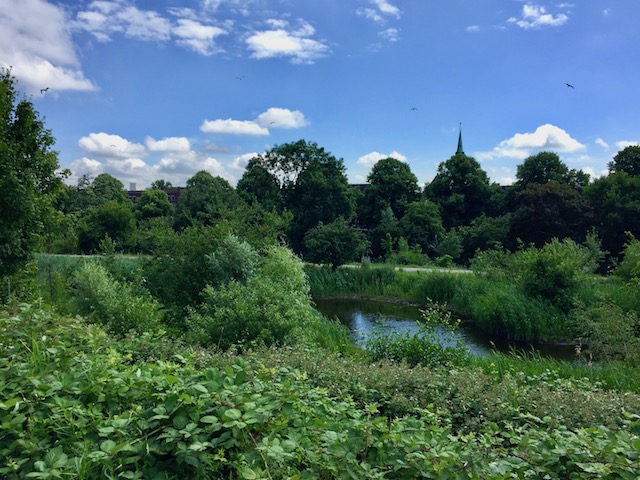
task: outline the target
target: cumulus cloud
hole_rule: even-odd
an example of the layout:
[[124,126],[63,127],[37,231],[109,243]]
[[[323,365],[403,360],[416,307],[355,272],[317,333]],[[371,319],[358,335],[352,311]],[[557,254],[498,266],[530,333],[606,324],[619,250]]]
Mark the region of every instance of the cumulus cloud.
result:
[[505,158],[524,159],[529,156],[534,152],[548,150],[562,152],[574,152],[586,147],[573,138],[564,130],[548,123],[537,128],[534,132],[530,133],[516,134],[509,139],[503,141],[491,151],[487,152],[480,152],[475,155],[478,160],[490,160],[494,158]]
[[595,143],[603,148],[603,149],[608,150],[609,148],[609,146],[603,139],[599,138],[595,140]]
[[479,25],[470,25],[466,27],[466,31],[472,33],[479,32],[480,30],[480,29]]
[[273,107],[257,116],[256,122],[260,125],[265,127],[280,128],[300,128],[305,126],[308,124],[302,112],[298,110],[293,111],[283,108]]
[[118,135],[110,134],[100,132],[98,133],[91,133],[87,136],[80,138],[78,145],[81,149],[90,154],[111,157],[127,158],[144,156],[146,151],[144,146],[127,140]]
[[623,140],[615,143],[617,148],[620,150],[630,146],[635,146],[640,145],[640,142],[637,141]]
[[182,137],[168,137],[157,141],[151,137],[148,137],[144,140],[149,151],[156,152],[182,152],[189,151],[191,147],[189,139]]
[[86,31],[99,41],[104,42],[111,41],[115,35],[122,35],[126,37],[143,41],[167,42],[173,40],[178,45],[203,55],[208,56],[218,53],[223,50],[215,42],[218,37],[229,33],[226,29],[219,26],[206,24],[201,21],[195,11],[189,8],[178,8],[174,7],[167,10],[169,14],[178,17],[175,22],[155,11],[138,9],[130,0],[104,0],[91,2],[87,9],[78,12],[72,25],[75,30]]
[[378,33],[379,36],[390,42],[397,42],[399,39],[399,30],[395,28],[388,28]]
[[560,13],[555,16],[547,12],[544,7],[530,4],[525,4],[522,8],[522,14],[520,19],[512,17],[507,20],[508,23],[513,23],[524,29],[528,29],[542,27],[556,27],[564,25],[569,19],[568,15],[564,13]]
[[329,47],[321,41],[311,38],[315,33],[315,29],[308,23],[302,20],[299,21],[297,27],[292,26],[284,20],[271,20],[266,23],[271,29],[253,32],[246,39],[246,44],[251,53],[251,57],[258,59],[281,57],[289,57],[294,64],[312,64],[317,59],[327,55],[329,51]]
[[179,19],[178,26],[173,28],[173,34],[178,37],[177,44],[188,48],[196,52],[206,56],[210,56],[221,50],[216,46],[215,41],[216,37],[229,33],[221,28],[209,25],[204,25],[196,21],[189,19]]
[[215,120],[205,120],[200,128],[201,131],[207,133],[216,133],[238,135],[256,135],[260,136],[269,134],[269,130],[261,126],[257,123],[253,121],[244,121],[229,119],[219,119]]
[[239,156],[235,158],[229,167],[235,170],[244,171],[246,168],[250,160],[258,156],[259,154],[255,152],[250,152],[252,153],[247,153]]
[[387,17],[393,17],[399,20],[400,16],[400,9],[386,0],[369,0],[373,7],[360,8],[356,10],[357,15],[361,16],[376,23],[381,24],[385,22]]
[[380,160],[388,158],[393,158],[404,162],[408,159],[403,155],[396,151],[394,151],[389,154],[385,154],[375,151],[368,154],[362,156],[357,160],[357,164],[362,165],[368,166],[372,166],[376,164]]
[[29,93],[39,93],[40,89],[48,87],[53,91],[58,90],[95,90],[96,86],[86,78],[83,72],[66,25],[67,20],[63,9],[42,0],[0,0],[0,66],[7,68],[12,67],[12,74],[23,84]]

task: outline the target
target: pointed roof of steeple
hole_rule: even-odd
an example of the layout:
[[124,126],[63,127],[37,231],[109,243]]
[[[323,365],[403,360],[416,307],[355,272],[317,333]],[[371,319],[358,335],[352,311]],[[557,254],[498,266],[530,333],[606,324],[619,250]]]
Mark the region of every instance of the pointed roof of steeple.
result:
[[457,148],[456,155],[460,154],[464,155],[463,147],[462,142],[461,128],[461,124],[460,123],[459,135],[458,144]]

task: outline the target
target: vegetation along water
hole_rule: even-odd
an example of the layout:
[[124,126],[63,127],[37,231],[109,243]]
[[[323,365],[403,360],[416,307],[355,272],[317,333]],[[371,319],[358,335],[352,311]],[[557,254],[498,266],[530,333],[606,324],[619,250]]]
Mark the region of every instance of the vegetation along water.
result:
[[[313,142],[301,141],[280,145],[251,159],[236,187],[206,171],[197,172],[181,190],[162,179],[130,198],[119,180],[105,173],[67,184],[69,172],[59,172],[53,138],[28,98],[20,98],[9,69],[0,74],[0,473],[2,479],[210,479],[445,478],[449,479],[562,478],[638,478],[640,467],[640,225],[640,151],[628,146],[613,158],[608,176],[593,181],[583,172],[570,171],[554,152],[542,152],[524,160],[512,187],[491,184],[477,161],[461,152],[443,162],[432,182],[421,189],[407,164],[389,157],[376,162],[363,189],[348,184],[343,162]],[[420,304],[419,329],[402,334],[380,331],[358,345],[345,325],[318,312],[314,299],[344,296]],[[575,353],[568,362],[521,350],[474,355],[457,340],[462,323],[496,340],[570,343]],[[396,270],[398,266],[463,268],[471,273]],[[360,268],[339,268],[352,261]]]

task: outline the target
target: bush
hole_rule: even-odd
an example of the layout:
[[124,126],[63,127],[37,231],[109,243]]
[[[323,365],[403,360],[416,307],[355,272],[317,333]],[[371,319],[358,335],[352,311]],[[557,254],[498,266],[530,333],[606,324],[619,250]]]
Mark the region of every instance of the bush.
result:
[[202,345],[216,345],[226,350],[233,345],[247,346],[251,343],[263,343],[267,345],[280,345],[292,341],[299,332],[303,331],[317,312],[312,308],[308,285],[301,261],[294,254],[284,247],[271,247],[263,258],[255,274],[244,282],[234,280],[217,288],[207,286],[204,291],[202,308],[198,311],[192,310],[187,320],[187,338]]
[[366,341],[366,348],[374,360],[387,359],[406,363],[412,367],[419,364],[425,366],[450,365],[461,365],[468,362],[470,353],[461,340],[455,336],[455,332],[460,322],[451,320],[451,314],[434,307],[427,307],[422,313],[422,321],[419,331],[413,334],[407,333],[403,335],[396,332],[389,333],[382,330],[375,331]]
[[117,281],[110,275],[104,266],[94,262],[86,262],[73,275],[74,289],[73,294],[76,311],[104,325],[110,332],[122,336],[131,330],[139,333],[156,330],[161,327],[162,314],[159,303],[148,294],[136,293],[131,285]]
[[614,271],[614,274],[627,282],[638,281],[640,278],[640,242],[632,234],[628,233],[629,241],[623,246],[623,258],[617,265]]

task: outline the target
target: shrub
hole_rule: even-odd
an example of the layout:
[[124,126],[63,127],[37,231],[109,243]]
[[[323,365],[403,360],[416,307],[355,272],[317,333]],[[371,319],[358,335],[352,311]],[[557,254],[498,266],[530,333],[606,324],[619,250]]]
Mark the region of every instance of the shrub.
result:
[[271,247],[263,258],[255,274],[244,282],[234,280],[217,288],[207,286],[204,291],[204,301],[199,311],[192,310],[187,321],[188,330],[187,338],[203,345],[217,345],[225,350],[235,344],[245,346],[252,342],[277,345],[293,341],[296,331],[303,331],[316,313],[311,304],[308,285],[301,261],[294,254],[284,247]]
[[632,234],[628,233],[629,241],[623,246],[623,257],[614,270],[614,274],[627,282],[635,281],[637,282],[640,277],[640,242]]
[[95,262],[86,262],[73,275],[74,289],[73,294],[76,311],[102,324],[111,332],[121,336],[132,330],[139,333],[156,330],[161,326],[162,315],[159,303],[148,294],[136,293],[130,284],[118,282],[109,274],[105,267]]

